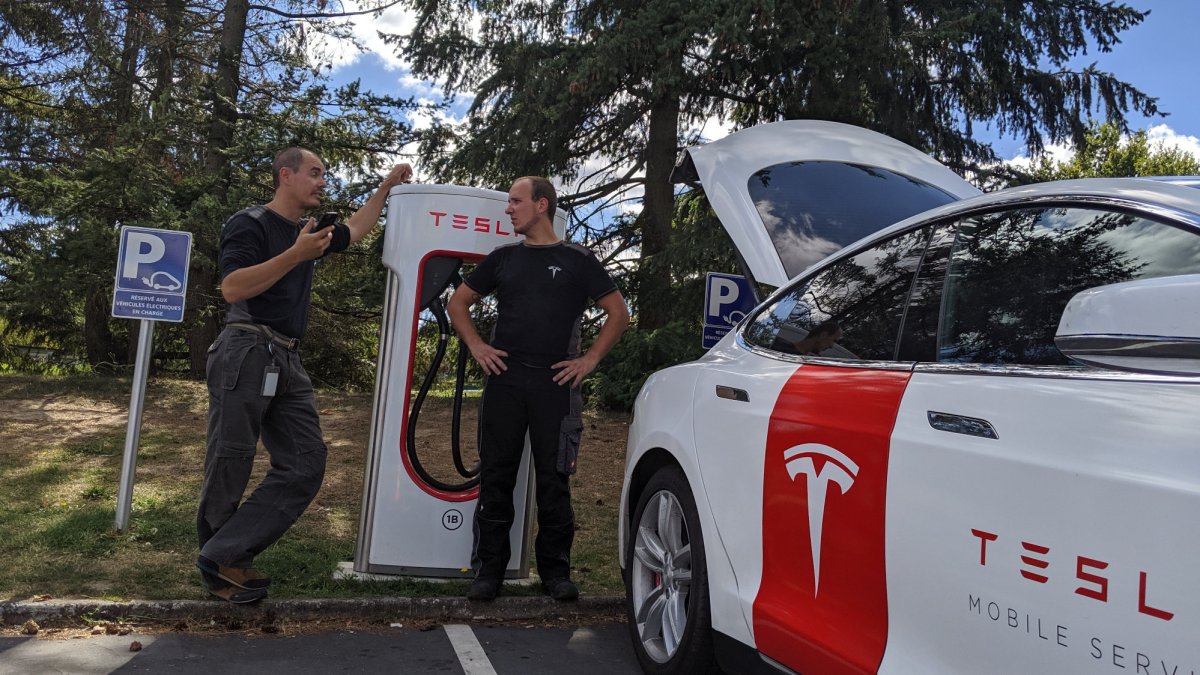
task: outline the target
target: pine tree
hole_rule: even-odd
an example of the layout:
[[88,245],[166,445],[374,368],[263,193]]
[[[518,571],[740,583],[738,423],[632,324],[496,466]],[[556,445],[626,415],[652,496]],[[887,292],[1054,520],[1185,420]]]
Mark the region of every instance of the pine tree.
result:
[[548,0],[542,1],[408,0],[419,18],[410,37],[393,41],[412,58],[416,75],[444,80],[446,97],[474,94],[465,124],[437,128],[424,140],[423,153],[446,180],[504,186],[512,177],[534,172],[582,181],[584,187],[563,201],[569,206],[618,201],[639,188],[642,201],[636,235],[641,259],[632,291],[639,328],[665,326],[673,312],[658,292],[670,285],[669,265],[656,263],[669,244],[674,192],[668,177],[680,144],[694,142],[703,123],[715,117],[738,127],[783,119],[806,118],[847,122],[889,134],[965,171],[997,161],[994,150],[972,133],[981,122],[1020,138],[1035,152],[1048,140],[1081,139],[1088,111],[1097,108],[1119,125],[1129,109],[1148,116],[1158,112],[1156,102],[1136,88],[1092,67],[1070,71],[1067,61],[1093,47],[1105,51],[1117,46],[1120,33],[1143,20],[1147,13],[1099,0],[690,0]]
[[[331,168],[347,177],[331,186],[334,202],[345,208],[369,188],[356,178],[382,168],[386,155],[396,153],[412,136],[400,117],[414,102],[361,90],[357,83],[331,90],[307,46],[315,35],[347,38],[346,14],[329,10],[323,0],[252,6],[245,0],[127,0],[123,2],[26,3],[3,0],[0,6],[0,127],[5,131],[0,166],[0,209],[7,214],[0,226],[0,310],[11,326],[69,351],[82,350],[95,368],[130,361],[129,322],[109,319],[117,236],[122,224],[188,230],[194,235],[185,324],[160,327],[161,350],[187,353],[190,373],[203,374],[207,347],[216,333],[221,305],[216,288],[215,259],[220,226],[236,209],[270,198],[270,159],[278,149],[303,144],[323,154]],[[358,274],[383,274],[380,266],[359,266]],[[366,9],[388,6],[373,1]]]

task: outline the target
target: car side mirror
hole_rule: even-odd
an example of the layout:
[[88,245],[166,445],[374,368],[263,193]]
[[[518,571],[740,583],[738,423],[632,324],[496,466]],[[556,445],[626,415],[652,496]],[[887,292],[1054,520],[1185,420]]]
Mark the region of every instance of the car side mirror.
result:
[[1082,291],[1074,296],[1063,312],[1055,339],[1058,349],[1073,360],[1088,365],[1157,374],[1200,375],[1200,274],[1147,279],[1108,285]]

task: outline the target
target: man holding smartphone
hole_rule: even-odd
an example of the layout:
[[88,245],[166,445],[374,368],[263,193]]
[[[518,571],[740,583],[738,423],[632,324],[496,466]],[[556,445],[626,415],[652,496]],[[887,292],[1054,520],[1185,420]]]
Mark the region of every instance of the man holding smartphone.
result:
[[[279,153],[273,161],[274,198],[267,203],[237,212],[223,226],[218,263],[222,278],[221,293],[227,304],[225,328],[209,349],[207,365],[209,408],[205,470],[197,521],[200,554],[197,562],[206,588],[217,597],[238,604],[264,599],[270,580],[253,569],[253,559],[286,532],[317,494],[324,475],[326,454],[311,382],[301,362],[298,346],[307,323],[315,261],[329,253],[343,251],[375,228],[391,187],[411,180],[413,173],[409,164],[396,165],[364,205],[344,223],[336,222],[337,213],[326,213],[319,219],[303,217],[306,212],[320,207],[326,184],[324,163],[314,152],[294,146]],[[271,466],[263,480],[242,503],[260,437],[271,458]]]

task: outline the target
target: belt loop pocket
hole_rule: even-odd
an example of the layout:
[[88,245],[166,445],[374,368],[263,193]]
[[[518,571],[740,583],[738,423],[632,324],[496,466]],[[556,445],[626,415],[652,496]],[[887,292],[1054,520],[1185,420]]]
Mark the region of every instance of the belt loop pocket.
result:
[[222,388],[227,391],[235,390],[246,356],[258,343],[258,337],[252,334],[244,333],[236,338],[231,337],[222,342],[223,361],[222,366]]

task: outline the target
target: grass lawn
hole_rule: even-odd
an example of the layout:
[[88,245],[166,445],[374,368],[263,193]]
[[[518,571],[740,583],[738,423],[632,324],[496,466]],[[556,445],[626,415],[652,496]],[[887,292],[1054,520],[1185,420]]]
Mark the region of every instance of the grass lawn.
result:
[[[203,383],[152,377],[147,390],[130,526],[124,534],[113,531],[130,392],[129,379],[86,376],[52,377],[5,375],[0,376],[0,560],[0,597],[17,601],[43,595],[56,598],[137,599],[197,599],[205,597],[196,568],[195,509],[202,473],[207,395]],[[371,395],[318,390],[318,403],[329,453],[328,471],[320,494],[291,530],[256,560],[256,567],[274,579],[270,594],[275,598],[458,594],[465,591],[465,583],[335,581],[331,576],[338,562],[353,560],[359,519],[364,464],[370,427]],[[587,413],[583,449],[573,487],[578,529],[573,556],[574,576],[585,594],[602,595],[622,593],[616,550],[616,526],[627,424],[626,414]],[[419,447],[431,464],[448,461],[449,399],[432,397],[424,407]],[[268,456],[260,447],[251,486],[266,472]],[[473,417],[464,420],[464,443],[474,440]]]

